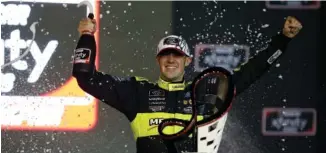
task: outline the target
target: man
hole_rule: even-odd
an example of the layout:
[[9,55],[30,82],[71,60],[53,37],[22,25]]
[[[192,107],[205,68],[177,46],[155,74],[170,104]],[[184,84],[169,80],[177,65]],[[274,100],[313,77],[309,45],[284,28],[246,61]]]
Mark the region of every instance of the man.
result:
[[[191,115],[191,111],[187,108],[192,105],[188,102],[191,96],[185,94],[190,92],[189,85],[184,79],[185,67],[189,65],[192,60],[188,46],[185,40],[178,36],[171,35],[163,38],[158,45],[156,58],[160,68],[160,75],[157,83],[152,83],[142,77],[134,77],[124,78],[111,75],[96,71],[82,72],[78,72],[75,66],[73,75],[77,80],[79,85],[83,90],[105,103],[113,107],[124,114],[131,123],[131,127],[136,140],[138,153],[156,152],[163,153],[169,151],[166,144],[159,135],[158,129],[158,125],[162,120],[166,118],[189,119]],[[233,75],[236,88],[238,94],[242,92],[267,71],[272,65],[285,51],[287,45],[292,38],[297,35],[302,27],[299,21],[292,17],[287,17],[281,34],[274,36],[269,46],[253,58],[239,68],[234,70]],[[82,36],[84,35],[92,36],[96,30],[95,20],[87,19],[83,19],[79,25],[78,30]],[[180,127],[167,128],[164,132],[168,134],[173,134],[180,130]],[[182,150],[187,151],[187,148],[191,148],[192,143],[185,143],[178,147],[183,147]],[[83,41],[83,43],[92,43],[91,41]],[[95,63],[90,63],[93,67]],[[95,47],[94,43],[90,45]]]

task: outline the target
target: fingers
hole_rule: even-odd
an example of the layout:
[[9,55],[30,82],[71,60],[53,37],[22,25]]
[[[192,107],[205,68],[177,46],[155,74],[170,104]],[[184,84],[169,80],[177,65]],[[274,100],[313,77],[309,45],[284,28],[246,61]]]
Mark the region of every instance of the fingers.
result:
[[91,34],[95,33],[96,29],[96,20],[94,19],[84,18],[80,20],[78,28],[78,33],[79,31],[80,35],[85,34]]
[[292,38],[297,35],[302,28],[302,26],[300,22],[294,17],[292,16],[288,16],[286,19],[283,29],[283,34],[284,34],[289,37]]
[[80,25],[94,24],[96,24],[96,20],[94,18],[93,20],[88,18],[85,18],[80,21]]
[[301,23],[294,17],[292,16],[288,16],[286,22],[287,25],[291,27],[295,27],[301,29],[302,27]]
[[286,22],[288,23],[286,24],[291,24],[293,21],[293,17],[289,16],[288,15]]
[[94,24],[96,24],[96,20],[94,19],[93,19],[90,21]]

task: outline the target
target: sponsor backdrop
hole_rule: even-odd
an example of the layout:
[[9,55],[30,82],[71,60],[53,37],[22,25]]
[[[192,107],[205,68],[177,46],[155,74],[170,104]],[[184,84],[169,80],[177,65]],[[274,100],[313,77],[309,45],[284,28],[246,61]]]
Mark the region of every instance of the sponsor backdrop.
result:
[[[317,151],[317,134],[320,139],[324,139],[320,128],[325,124],[316,106],[322,107],[324,86],[322,74],[318,71],[326,68],[322,66],[317,67],[319,59],[323,53],[318,52],[321,48],[321,40],[325,35],[320,27],[326,21],[321,17],[325,13],[325,4],[311,1],[303,2],[183,2],[122,2],[92,1],[99,24],[97,36],[99,55],[97,63],[101,71],[120,76],[143,76],[153,81],[157,79],[159,72],[155,59],[156,46],[161,37],[170,34],[180,34],[188,41],[195,61],[187,70],[187,79],[191,79],[206,66],[220,65],[231,69],[246,61],[265,47],[269,38],[281,30],[286,16],[294,15],[302,21],[304,28],[297,38],[291,42],[285,55],[274,67],[244,93],[238,96],[228,118],[219,152],[228,153],[248,152],[253,153],[313,153]],[[24,52],[32,42],[31,51],[19,61],[1,70],[1,149],[4,153],[21,152],[33,153],[38,152],[66,152],[95,153],[114,152],[118,153],[135,152],[135,145],[128,121],[123,115],[112,108],[97,101],[79,89],[74,79],[70,77],[72,52],[78,40],[77,26],[80,19],[88,13],[86,7],[76,7],[77,0],[63,3],[59,1],[20,0],[1,2],[1,66]],[[33,32],[29,29],[33,22],[37,22],[35,41],[31,41]]]
[[[320,83],[316,78],[317,71],[316,66],[317,51],[319,48],[318,34],[320,30],[321,9],[319,3],[284,2],[280,3],[264,2],[191,2],[185,3],[181,2],[177,2],[174,6],[176,13],[174,17],[175,25],[175,32],[184,36],[193,46],[194,51],[203,44],[211,44],[216,43],[226,45],[231,44],[235,47],[242,45],[250,46],[250,56],[255,55],[260,49],[265,47],[268,39],[282,29],[285,17],[289,15],[295,16],[303,23],[304,28],[297,38],[292,41],[282,59],[276,62],[276,65],[272,68],[245,92],[239,95],[233,106],[224,134],[224,138],[221,143],[220,151],[236,153],[243,152],[259,153],[264,152],[293,152],[312,153],[317,151],[316,145],[317,143],[316,137],[310,136],[291,137],[286,135],[292,135],[295,130],[301,130],[300,124],[302,126],[307,120],[308,124],[315,124],[307,118],[313,119],[314,111],[309,111],[309,115],[306,115],[298,109],[290,115],[291,111],[284,112],[274,109],[269,115],[263,114],[263,109],[273,108],[314,108],[323,101],[319,95],[318,87]],[[218,54],[206,54],[207,58],[211,56],[216,59],[215,63],[221,63],[230,62],[232,65],[239,57],[233,49],[228,50],[224,49],[224,54],[218,56],[232,55],[235,59],[222,61],[214,57]],[[317,125],[309,125],[310,127],[305,127],[307,131],[306,135],[310,135],[315,132],[313,126]],[[205,61],[205,60],[195,58],[195,62],[194,68],[190,68],[189,72],[196,70],[196,60]],[[206,64],[214,63],[210,59]]]
[[[1,93],[1,106],[3,109],[0,114],[4,117],[2,121],[2,129],[41,129],[74,130],[87,130],[95,125],[97,115],[97,104],[93,98],[86,95],[78,86],[76,82],[71,76],[71,50],[76,42],[77,32],[71,28],[64,28],[75,23],[88,12],[86,7],[80,8],[76,7],[76,1],[72,1],[68,4],[54,3],[49,3],[25,2],[5,2],[1,4],[2,17],[1,20],[1,27],[2,31],[1,36],[1,58],[5,57],[2,62],[7,63],[26,51],[31,43],[31,49],[27,56],[11,65],[3,68],[1,75],[2,76]],[[29,27],[33,22],[37,22],[35,40],[32,42],[32,32]],[[51,12],[58,11],[56,15],[60,16],[61,23],[53,24],[54,18],[54,13],[47,13],[47,11]],[[65,14],[77,14],[73,16],[68,16]]]

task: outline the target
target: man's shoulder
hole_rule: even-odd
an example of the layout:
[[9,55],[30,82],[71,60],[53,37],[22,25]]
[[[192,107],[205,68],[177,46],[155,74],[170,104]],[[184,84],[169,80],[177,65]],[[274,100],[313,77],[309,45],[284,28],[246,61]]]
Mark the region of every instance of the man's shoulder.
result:
[[141,76],[134,76],[135,80],[138,82],[148,82],[150,81],[146,78]]
[[148,78],[140,76],[133,76],[134,80],[139,83],[144,84],[144,83],[149,84],[153,84],[154,86],[155,83],[150,81]]
[[123,77],[117,76],[111,76],[115,81],[124,82],[131,82],[136,83],[134,82],[143,84],[146,83],[153,83],[149,81],[150,80],[146,78],[141,76],[130,76],[126,77],[128,76]]

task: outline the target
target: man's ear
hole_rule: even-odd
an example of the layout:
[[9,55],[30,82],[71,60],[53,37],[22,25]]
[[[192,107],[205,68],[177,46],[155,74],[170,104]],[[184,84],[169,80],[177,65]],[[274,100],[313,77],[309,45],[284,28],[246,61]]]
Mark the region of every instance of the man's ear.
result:
[[156,56],[156,62],[159,66],[159,56]]
[[192,61],[192,57],[186,57],[185,66],[188,66]]

